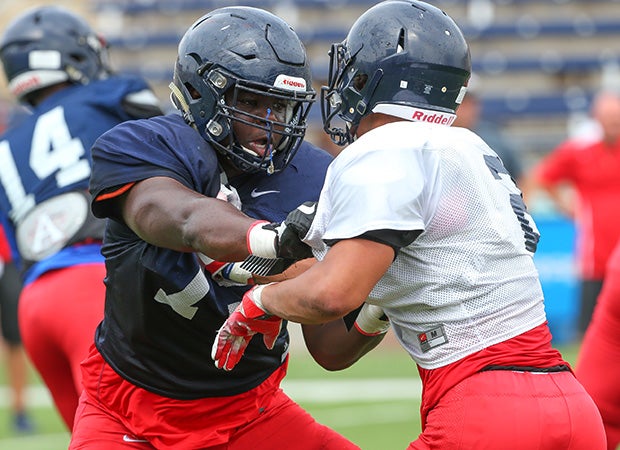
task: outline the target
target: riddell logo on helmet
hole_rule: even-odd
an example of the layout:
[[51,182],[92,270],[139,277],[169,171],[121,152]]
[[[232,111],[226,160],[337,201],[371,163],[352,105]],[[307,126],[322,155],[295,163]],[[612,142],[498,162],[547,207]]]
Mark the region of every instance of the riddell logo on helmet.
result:
[[414,109],[411,118],[414,121],[419,121],[439,124],[444,125],[450,125],[454,122],[455,118],[455,114],[448,114],[434,111],[432,112],[425,110],[418,109]]
[[305,84],[306,83],[295,80],[289,79],[285,79],[281,82],[285,85],[287,85],[292,87],[305,88]]
[[41,81],[39,77],[35,75],[26,79],[21,80],[12,87],[12,91],[13,95],[18,96],[22,93],[36,87],[40,85]]
[[442,112],[418,108],[413,106],[397,104],[383,103],[378,103],[372,110],[372,112],[386,114],[402,118],[407,120],[424,122],[437,124],[446,126],[450,126],[456,118],[456,115],[452,113]]
[[302,78],[297,77],[293,77],[282,74],[279,74],[274,83],[274,87],[290,90],[297,91],[306,91],[306,80]]

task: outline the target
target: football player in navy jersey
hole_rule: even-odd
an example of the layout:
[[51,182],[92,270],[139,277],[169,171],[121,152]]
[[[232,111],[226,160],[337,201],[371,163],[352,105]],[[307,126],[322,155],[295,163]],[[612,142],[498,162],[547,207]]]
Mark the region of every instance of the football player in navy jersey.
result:
[[17,100],[30,108],[30,112],[0,138],[0,214],[6,223],[7,236],[17,255],[16,262],[22,271],[24,285],[19,300],[19,327],[27,353],[48,388],[64,422],[71,429],[81,390],[80,362],[87,356],[96,327],[103,315],[105,270],[100,250],[105,222],[90,213],[88,186],[91,169],[90,147],[100,135],[122,121],[162,114],[157,100],[144,79],[113,74],[108,67],[106,44],[82,18],[63,8],[48,6],[29,10],[13,20],[6,29],[0,41],[0,60],[12,93]]
[[[410,438],[409,450],[448,449],[540,449],[605,450],[603,422],[595,404],[553,344],[545,313],[543,294],[533,257],[540,236],[517,187],[497,155],[480,137],[465,128],[451,127],[471,73],[469,46],[455,22],[440,9],[418,0],[388,0],[371,7],[356,20],[344,41],[332,45],[328,84],[322,91],[324,129],[339,143],[352,142],[331,162],[312,223],[304,237],[320,260],[295,278],[251,288],[219,332],[212,353],[217,366],[234,371],[246,345],[260,339],[270,341],[279,331],[278,317],[306,324],[318,324],[341,317],[365,303],[384,309],[399,342],[416,363],[423,385],[421,408],[422,434]],[[332,119],[337,116],[347,125],[345,129],[334,126]]]
[[[97,216],[109,218],[103,248],[107,271],[105,312],[88,359],[83,364],[84,387],[69,448],[73,449],[123,448],[265,450],[284,448],[307,449],[347,449],[359,447],[311,417],[279,388],[287,367],[289,338],[285,324],[272,341],[255,340],[246,352],[247,359],[227,373],[216,368],[209,356],[217,331],[248,289],[249,275],[231,277],[235,264],[224,263],[244,260],[250,254],[266,257],[282,256],[290,260],[303,259],[311,255],[297,238],[288,240],[289,230],[297,226],[293,218],[311,218],[311,212],[295,208],[302,203],[317,200],[331,156],[304,141],[307,112],[315,96],[305,49],[294,31],[281,19],[263,10],[246,6],[217,9],[201,17],[186,32],[179,45],[171,91],[173,102],[180,113],[122,124],[101,136],[93,146],[92,209]],[[381,340],[387,323],[365,312],[350,328],[341,319],[325,326],[335,340],[328,340],[322,330],[308,330],[308,346],[322,365],[337,367],[349,364]]]

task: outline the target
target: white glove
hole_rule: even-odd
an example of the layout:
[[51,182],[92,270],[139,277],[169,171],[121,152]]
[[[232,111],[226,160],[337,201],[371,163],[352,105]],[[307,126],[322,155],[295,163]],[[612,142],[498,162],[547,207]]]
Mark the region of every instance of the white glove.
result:
[[367,303],[364,303],[358,315],[354,324],[355,328],[362,334],[369,336],[375,336],[386,333],[389,329],[390,323],[382,308],[376,305],[372,305]]
[[273,223],[257,220],[247,232],[247,246],[251,254],[265,258],[282,258],[296,260],[300,260],[313,257],[312,249],[302,241],[308,232],[316,212],[316,202],[306,202],[289,213],[284,221],[280,223]]
[[229,262],[227,263],[216,261],[201,253],[196,253],[200,263],[206,271],[210,273],[213,280],[221,286],[225,287],[251,285],[255,284],[252,273],[242,268],[241,267],[242,262]]

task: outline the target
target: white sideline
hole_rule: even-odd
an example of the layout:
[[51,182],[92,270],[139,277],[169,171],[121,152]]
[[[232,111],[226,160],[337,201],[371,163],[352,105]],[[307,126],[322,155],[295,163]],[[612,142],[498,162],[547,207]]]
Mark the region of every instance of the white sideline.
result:
[[283,379],[282,388],[290,397],[299,402],[333,403],[342,402],[357,402],[420,399],[422,387],[420,379],[402,378],[382,378],[378,379],[350,379],[339,381],[313,380],[291,380]]
[[[397,378],[384,378],[380,379],[351,379],[339,381],[313,380],[284,380],[281,387],[290,397],[299,402],[333,403],[342,402],[358,402],[420,399],[421,391],[421,383],[419,379]],[[27,404],[31,407],[44,407],[53,405],[48,389],[43,386],[31,386],[27,388],[26,397]],[[11,392],[7,386],[0,386],[0,408],[5,408],[9,406],[11,399]]]

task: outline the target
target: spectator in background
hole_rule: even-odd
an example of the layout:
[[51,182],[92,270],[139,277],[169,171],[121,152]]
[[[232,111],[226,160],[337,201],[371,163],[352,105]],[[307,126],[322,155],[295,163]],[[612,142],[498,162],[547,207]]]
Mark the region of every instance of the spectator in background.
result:
[[88,184],[91,172],[90,147],[98,136],[122,121],[161,113],[157,100],[143,78],[113,75],[108,67],[106,44],[82,18],[61,7],[43,6],[24,12],[9,24],[0,40],[0,59],[12,96],[32,110],[31,114],[23,115],[18,124],[9,128],[0,138],[0,214],[8,239],[17,250],[16,261],[23,273],[23,285],[18,308],[19,329],[27,354],[46,385],[66,426],[71,429],[82,386],[79,363],[86,357],[97,324],[103,316],[105,270],[101,253],[101,243],[105,222],[93,217],[89,209]]
[[468,128],[482,138],[497,154],[501,159],[505,167],[520,188],[523,188],[521,181],[522,181],[523,169],[520,157],[515,148],[505,135],[501,131],[499,125],[490,122],[482,118],[482,104],[479,95],[479,79],[473,74],[468,86],[468,90],[458,110],[453,126]]
[[20,433],[33,432],[33,425],[26,409],[26,400],[25,393],[28,382],[28,366],[18,326],[18,300],[22,286],[20,274],[13,261],[11,249],[3,229],[0,225],[0,326],[4,343],[4,347],[7,375],[8,381],[12,396],[11,400],[12,426],[14,430]]
[[577,233],[577,254],[579,266],[580,286],[580,306],[577,326],[579,334],[583,335],[590,321],[594,307],[602,286],[606,267],[609,257],[620,237],[620,93],[612,90],[603,90],[596,96],[591,107],[591,115],[600,125],[601,134],[599,139],[569,139],[563,142],[535,166],[531,176],[530,189],[543,189],[561,213],[575,221]]
[[607,437],[607,450],[616,450],[620,444],[620,385],[618,381],[620,374],[620,243],[618,243],[608,261],[602,289],[598,297],[591,321],[584,335],[576,363],[575,372],[577,377],[592,397],[598,407],[602,417]]

